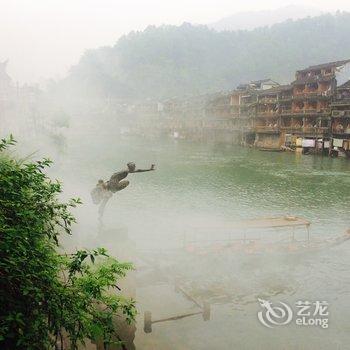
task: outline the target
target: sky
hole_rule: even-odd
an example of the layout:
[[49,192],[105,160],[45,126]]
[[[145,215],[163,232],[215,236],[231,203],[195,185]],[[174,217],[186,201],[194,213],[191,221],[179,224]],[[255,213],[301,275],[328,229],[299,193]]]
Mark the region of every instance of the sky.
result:
[[59,79],[65,76],[72,65],[76,64],[86,49],[115,44],[119,37],[133,30],[143,30],[149,25],[173,24],[177,25],[187,22],[198,24],[210,23],[238,12],[268,10],[290,5],[296,5],[308,7],[314,7],[325,12],[338,10],[350,11],[350,0],[243,0],[134,0],[0,0],[0,61],[9,60],[8,71],[12,78],[20,84],[29,83],[41,83],[50,78]]

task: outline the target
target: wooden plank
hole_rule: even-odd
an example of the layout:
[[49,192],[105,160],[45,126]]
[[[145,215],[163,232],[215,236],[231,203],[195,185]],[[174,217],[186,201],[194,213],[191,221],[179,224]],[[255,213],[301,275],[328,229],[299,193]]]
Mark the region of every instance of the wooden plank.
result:
[[271,217],[245,220],[229,223],[225,223],[221,225],[210,225],[192,226],[191,228],[195,229],[212,230],[219,229],[217,230],[224,229],[233,229],[256,228],[277,228],[290,227],[305,226],[307,227],[311,225],[311,222],[305,219],[300,217],[290,216],[284,216],[282,217]]

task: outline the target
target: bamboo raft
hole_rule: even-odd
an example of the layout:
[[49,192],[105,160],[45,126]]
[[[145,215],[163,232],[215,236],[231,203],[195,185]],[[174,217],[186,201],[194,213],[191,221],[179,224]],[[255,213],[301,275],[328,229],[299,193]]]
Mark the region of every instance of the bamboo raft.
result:
[[[294,216],[284,216],[280,217],[268,217],[228,223],[221,225],[209,225],[192,227],[190,234],[185,234],[183,246],[188,253],[203,255],[216,252],[231,251],[235,253],[253,254],[272,253],[299,253],[315,251],[341,244],[350,239],[350,230],[347,230],[343,235],[327,238],[319,238],[311,237],[310,232],[310,228],[311,222],[303,218]],[[300,238],[300,232],[297,232],[298,229],[305,229],[306,236]],[[269,233],[266,231],[273,231]]]

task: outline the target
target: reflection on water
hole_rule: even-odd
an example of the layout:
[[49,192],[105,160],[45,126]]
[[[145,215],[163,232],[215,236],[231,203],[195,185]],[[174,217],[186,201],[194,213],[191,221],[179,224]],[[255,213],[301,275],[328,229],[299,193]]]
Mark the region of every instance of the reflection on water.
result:
[[[105,138],[101,141],[86,137],[70,139],[68,149],[69,155],[64,162],[52,170],[56,176],[64,180],[66,192],[81,197],[86,204],[77,213],[80,224],[77,230],[81,241],[76,244],[99,243],[112,249],[120,244],[118,237],[96,235],[97,221],[97,209],[90,203],[89,191],[99,177],[106,179],[115,171],[119,170],[130,160],[142,167],[155,163],[158,171],[150,173],[129,175],[130,187],[114,196],[106,208],[104,222],[106,227],[124,227],[137,253],[131,257],[139,269],[135,278],[139,312],[135,344],[138,349],[347,349],[350,329],[347,322],[350,309],[348,300],[350,292],[349,270],[350,264],[349,255],[350,243],[345,243],[331,249],[301,256],[268,256],[238,258],[232,252],[205,256],[189,256],[180,251],[184,234],[194,223],[213,224],[249,218],[284,215],[297,215],[312,221],[311,233],[326,237],[339,235],[349,228],[350,162],[345,160],[283,153],[271,153],[242,148],[194,144],[183,142]],[[330,305],[330,329],[290,325],[271,330],[265,328],[257,321],[258,297],[274,301],[285,301],[293,305],[298,300],[327,300]],[[174,286],[180,280],[182,287],[197,300],[211,302],[211,320],[206,322],[200,317],[194,316],[175,321],[155,324],[152,333],[143,333],[143,312],[151,309],[153,317],[160,318],[193,311],[198,307],[181,293],[176,292]]]

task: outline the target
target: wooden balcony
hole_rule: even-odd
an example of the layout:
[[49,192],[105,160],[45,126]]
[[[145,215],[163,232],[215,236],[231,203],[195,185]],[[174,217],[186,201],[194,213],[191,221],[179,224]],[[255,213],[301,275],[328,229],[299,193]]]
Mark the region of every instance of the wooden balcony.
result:
[[259,98],[258,103],[264,103],[271,104],[278,103],[278,99],[276,97],[274,98],[269,97],[265,97],[263,98]]
[[302,127],[288,126],[281,126],[280,129],[289,133],[298,133],[302,132]]
[[330,115],[331,111],[330,109],[293,109],[290,114],[297,115],[305,115],[309,114],[314,115]]
[[255,132],[258,133],[279,133],[279,127],[269,126],[255,126],[254,129]]
[[289,110],[281,110],[280,114],[284,115],[288,115],[293,113],[291,109],[287,109]]
[[322,135],[327,134],[330,132],[330,128],[328,127],[305,127],[287,126],[281,126],[281,128],[280,129],[289,133],[300,133],[312,135]]
[[341,118],[349,118],[350,116],[350,110],[332,110],[332,117]]
[[330,132],[330,128],[328,127],[303,127],[302,130],[302,132],[306,134],[321,135],[326,134]]
[[271,111],[259,112],[258,110],[257,114],[257,118],[262,117],[276,117],[280,114],[276,111]]
[[340,99],[332,102],[331,106],[346,106],[350,105],[350,98],[342,98],[344,99]]
[[332,129],[332,133],[334,134],[343,135],[350,135],[350,128],[348,128],[338,129],[337,127],[333,127]]

